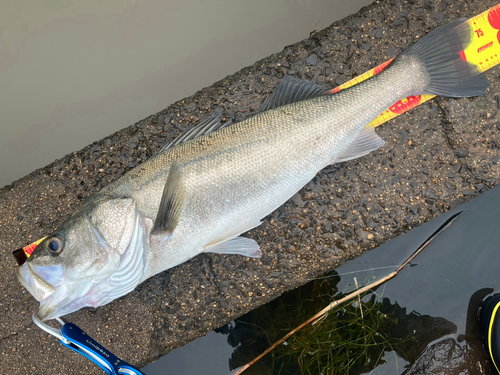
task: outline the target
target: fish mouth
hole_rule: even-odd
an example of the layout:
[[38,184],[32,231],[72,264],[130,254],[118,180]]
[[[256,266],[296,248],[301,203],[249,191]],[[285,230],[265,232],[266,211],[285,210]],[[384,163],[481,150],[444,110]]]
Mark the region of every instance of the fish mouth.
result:
[[65,275],[65,267],[62,265],[50,265],[46,266],[34,265],[29,262],[24,263],[16,272],[19,281],[40,304],[37,316],[43,321],[55,318],[67,314],[76,310],[75,306],[80,307],[84,307],[86,303],[80,304],[77,302],[80,296],[88,291],[88,287],[83,283],[78,284],[68,279]]
[[36,315],[43,321],[64,315],[66,313],[65,308],[67,304],[71,303],[72,299],[74,293],[71,293],[71,287],[68,288],[68,281],[64,276],[64,266],[57,265],[55,266],[39,266],[33,265],[29,262],[26,263],[19,267],[16,274],[19,281],[36,300],[40,302],[40,307]]
[[20,267],[19,267],[16,273],[17,277],[19,281],[28,291],[36,300],[40,302],[55,292],[55,287],[42,278],[33,268],[30,263],[31,262],[27,262]]

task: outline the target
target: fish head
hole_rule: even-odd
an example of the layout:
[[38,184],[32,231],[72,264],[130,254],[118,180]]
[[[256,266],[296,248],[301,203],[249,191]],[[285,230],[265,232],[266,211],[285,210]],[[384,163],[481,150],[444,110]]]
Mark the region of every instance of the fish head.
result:
[[97,307],[106,304],[132,290],[141,280],[146,263],[145,252],[147,229],[137,212],[133,200],[111,199],[84,206],[70,217],[54,232],[45,238],[35,249],[29,258],[18,270],[17,276],[22,285],[40,302],[38,316],[42,321],[65,315],[86,306]]

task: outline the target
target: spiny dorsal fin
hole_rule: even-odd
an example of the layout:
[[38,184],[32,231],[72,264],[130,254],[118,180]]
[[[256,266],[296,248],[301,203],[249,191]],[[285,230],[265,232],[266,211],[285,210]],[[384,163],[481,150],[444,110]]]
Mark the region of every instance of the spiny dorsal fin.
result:
[[281,80],[259,112],[261,112],[284,105],[289,104],[323,95],[323,94],[329,90],[321,85],[305,80],[301,80],[288,75]]
[[369,125],[360,131],[352,143],[345,148],[337,154],[330,164],[351,160],[365,155],[381,147],[385,144],[384,140],[376,134],[373,126]]
[[178,161],[174,160],[171,165],[163,193],[158,212],[152,231],[152,233],[156,233],[163,232],[167,235],[171,235],[175,229],[180,219],[184,207],[185,191],[181,181],[182,177],[182,173],[180,165]]
[[157,154],[180,144],[223,128],[228,126],[232,123],[231,119],[223,123],[221,121],[221,111],[215,111],[200,121],[198,125],[190,128],[180,135],[175,139],[171,142],[164,146]]

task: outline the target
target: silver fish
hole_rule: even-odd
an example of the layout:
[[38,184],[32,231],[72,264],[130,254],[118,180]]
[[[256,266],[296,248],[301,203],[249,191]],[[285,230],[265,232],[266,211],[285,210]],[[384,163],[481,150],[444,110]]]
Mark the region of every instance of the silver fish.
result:
[[260,257],[260,250],[256,241],[239,235],[259,225],[262,219],[289,199],[327,165],[360,157],[383,146],[384,142],[368,124],[383,111],[399,100],[412,95],[431,94],[458,97],[482,95],[488,87],[487,81],[459,55],[470,40],[472,31],[462,18],[438,28],[409,48],[377,76],[334,95],[315,84],[288,78],[283,80],[271,96],[264,110],[241,122],[225,126],[210,118],[150,159],[91,197],[54,232],[38,245],[30,258],[18,271],[18,279],[40,303],[39,318],[46,320],[65,315],[86,306],[101,306],[133,290],[138,284],[156,274],[186,261],[200,253],[207,252]]

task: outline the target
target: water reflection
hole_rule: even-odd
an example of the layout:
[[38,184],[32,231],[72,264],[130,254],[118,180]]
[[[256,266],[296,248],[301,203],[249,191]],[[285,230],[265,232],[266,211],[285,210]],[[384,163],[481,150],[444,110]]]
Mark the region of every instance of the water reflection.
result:
[[474,293],[470,299],[467,310],[465,334],[461,334],[443,338],[433,343],[429,344],[413,362],[413,364],[404,374],[420,375],[429,374],[429,375],[438,374],[448,375],[466,373],[476,373],[481,374],[488,373],[492,370],[489,365],[483,367],[481,359],[485,360],[485,351],[481,334],[481,326],[478,316],[478,312],[485,298],[495,291],[491,288],[482,288]]
[[[355,374],[368,373],[378,366],[391,373],[400,373],[411,364],[416,362],[429,343],[457,332],[457,325],[443,318],[423,315],[415,311],[408,312],[396,302],[384,297],[380,298],[375,291],[362,299],[362,315],[359,305],[356,301],[336,309],[317,325],[307,327],[290,338],[285,345],[278,348],[260,362],[258,367],[252,367],[245,373],[292,374],[302,373]],[[270,304],[251,312],[235,322],[215,331],[229,335],[226,342],[235,349],[229,359],[229,370],[236,369],[249,362],[288,331],[291,327],[297,325],[329,302],[326,296],[332,292],[331,283],[313,282],[295,291],[284,295]],[[301,309],[290,314],[299,304]]]
[[[465,333],[457,334],[457,325],[441,317],[422,315],[415,311],[408,312],[405,308],[387,298],[380,298],[375,294],[370,294],[363,299],[363,307],[365,315],[362,321],[370,330],[375,329],[380,339],[377,345],[370,346],[365,354],[364,365],[358,363],[349,370],[338,365],[334,368],[326,362],[332,354],[339,354],[338,350],[333,353],[328,353],[332,346],[331,342],[320,343],[319,330],[331,329],[328,323],[323,322],[315,328],[308,327],[286,343],[291,349],[277,348],[274,353],[249,369],[246,374],[296,374],[301,373],[356,374],[435,374],[486,373],[488,366],[482,367],[478,360],[485,357],[477,314],[478,310],[486,296],[492,293],[492,288],[485,288],[474,293],[470,300],[467,315],[467,324]],[[300,291],[296,290],[281,297],[272,303],[252,312],[234,322],[215,331],[227,335],[227,342],[234,350],[229,358],[229,369],[234,370],[247,363],[263,351],[275,340],[287,331],[282,327],[290,327],[290,321],[300,322],[295,315],[291,321],[289,316],[283,320],[283,311],[291,308],[298,303],[297,298]],[[325,361],[319,367],[303,369],[307,361],[302,352],[307,340],[313,340]],[[345,329],[352,332],[355,321],[346,321],[346,313],[358,310],[360,306],[355,303],[343,307],[328,317],[337,321],[337,329],[342,330],[339,324],[346,323]],[[323,282],[318,290],[318,282],[312,282],[300,290],[302,300],[310,293],[311,300],[320,298],[319,294],[331,292],[331,287]],[[382,314],[386,316],[384,325],[373,321],[373,314]],[[382,341],[391,340],[391,351]],[[283,353],[292,354],[284,358]],[[371,314],[365,313],[371,309]]]

